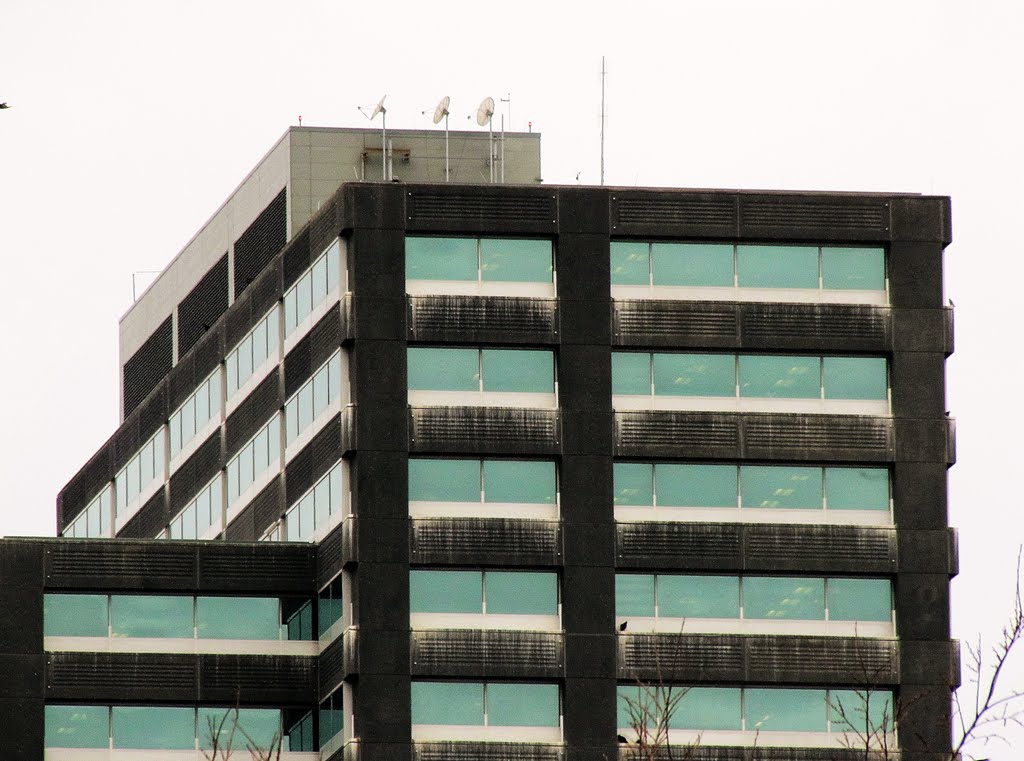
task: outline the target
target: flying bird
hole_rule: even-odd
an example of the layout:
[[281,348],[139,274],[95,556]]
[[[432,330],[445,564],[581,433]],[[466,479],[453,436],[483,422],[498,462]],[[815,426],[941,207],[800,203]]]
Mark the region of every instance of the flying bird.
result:
[[0,102],[0,110],[10,108],[10,106],[5,102]]

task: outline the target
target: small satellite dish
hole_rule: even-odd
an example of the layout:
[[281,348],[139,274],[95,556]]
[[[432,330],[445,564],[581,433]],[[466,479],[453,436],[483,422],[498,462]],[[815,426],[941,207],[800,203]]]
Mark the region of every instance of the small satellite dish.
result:
[[485,126],[489,124],[494,113],[495,102],[492,97],[487,97],[481,102],[476,115],[476,120],[479,126]]
[[386,98],[386,93],[377,103],[369,118],[370,118],[371,122],[378,114],[386,114],[387,108],[383,105]]
[[433,115],[433,123],[438,124],[445,117],[449,115],[450,96],[445,96],[438,104]]

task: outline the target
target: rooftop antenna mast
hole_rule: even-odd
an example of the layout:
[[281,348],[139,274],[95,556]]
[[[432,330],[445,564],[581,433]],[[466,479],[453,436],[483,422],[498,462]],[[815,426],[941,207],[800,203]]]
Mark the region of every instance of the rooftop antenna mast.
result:
[[606,78],[605,57],[602,55],[601,82],[601,103],[600,126],[600,183],[603,187],[605,183],[605,123],[606,119],[605,102],[605,82]]
[[384,104],[386,93],[378,102],[369,118],[372,122],[379,113],[382,117],[382,180],[386,182],[389,178],[388,175],[388,157],[386,127],[386,114],[387,110]]
[[444,168],[445,182],[450,182],[449,159],[449,114],[450,96],[444,96],[436,108],[433,117],[433,123],[438,124],[443,117],[445,124],[445,163]]
[[490,182],[495,183],[493,135],[492,120],[495,104],[494,99],[490,97],[486,97],[481,103],[476,114],[476,120],[479,126],[488,126],[489,141],[488,145],[489,151],[489,158],[488,163],[490,171]]

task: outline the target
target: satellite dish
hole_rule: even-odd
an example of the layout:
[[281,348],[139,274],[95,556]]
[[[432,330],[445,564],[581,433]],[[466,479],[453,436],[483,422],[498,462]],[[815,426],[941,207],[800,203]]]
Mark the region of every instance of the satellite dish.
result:
[[445,117],[449,115],[450,96],[445,96],[438,104],[433,115],[433,123],[437,124]]
[[493,98],[487,97],[481,102],[476,115],[476,120],[479,126],[486,126],[490,122],[494,112],[495,104]]
[[386,110],[384,104],[386,93],[377,103],[372,112],[370,118],[371,122],[378,114],[386,114]]

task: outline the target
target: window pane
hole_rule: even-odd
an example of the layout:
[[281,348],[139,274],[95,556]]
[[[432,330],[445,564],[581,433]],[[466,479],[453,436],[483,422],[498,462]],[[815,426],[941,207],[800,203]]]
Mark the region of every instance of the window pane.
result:
[[777,619],[824,620],[824,578],[764,577],[745,577],[742,581],[742,593],[744,617],[748,619]]
[[480,462],[475,460],[424,459],[409,458],[409,501],[461,502],[481,502]]
[[747,355],[739,357],[740,387],[740,395],[744,397],[773,398],[820,398],[821,388],[821,361],[820,357]]
[[857,248],[823,247],[821,255],[823,287],[829,289],[885,290],[885,257],[883,248]]
[[733,268],[733,246],[729,244],[689,243],[653,243],[652,248],[652,260],[654,285],[667,286],[717,286],[730,287],[734,285]]
[[882,732],[892,732],[894,728],[893,694],[885,690],[829,690],[829,713],[833,732],[848,732],[859,733],[860,737],[877,736]]
[[154,477],[154,447],[150,444],[143,448],[140,459],[140,485],[143,487],[148,486],[152,481]]
[[614,504],[628,506],[650,506],[654,504],[653,495],[653,477],[654,469],[652,465],[645,463],[626,463],[616,462],[613,466],[614,494]]
[[650,285],[649,243],[644,243],[617,241],[611,241],[611,283],[621,285]]
[[556,489],[555,462],[528,461],[484,460],[483,465],[483,483],[486,502],[544,504],[554,504]]
[[190,638],[194,637],[193,624],[192,596],[182,596],[113,595],[111,599],[111,626],[114,637],[177,638]]
[[659,506],[718,507],[737,507],[737,475],[735,466],[727,465],[692,464],[655,464],[654,469],[657,494],[657,502]]
[[774,246],[738,245],[737,250],[738,283],[742,287],[781,288],[818,288],[818,247],[802,246]]
[[202,385],[194,396],[195,402],[195,416],[197,427],[200,427],[208,421],[210,417],[210,389],[211,383],[207,382]]
[[740,468],[742,504],[744,508],[797,509],[815,509],[819,510],[823,508],[822,488],[822,469],[815,467],[759,466],[744,466]]
[[744,697],[746,728],[748,732],[757,730],[774,731],[802,731],[823,732],[827,730],[826,715],[826,694],[824,690],[803,689],[747,688]]
[[336,240],[331,246],[326,253],[328,290],[331,291],[340,286],[340,280],[339,273],[341,262],[341,245],[340,240]]
[[325,525],[330,514],[330,483],[328,478],[323,478],[314,489],[314,526],[319,527]]
[[828,509],[889,510],[889,471],[884,468],[848,468],[830,467],[825,469],[825,486]]
[[887,396],[887,364],[885,358],[875,357],[825,357],[824,362],[824,377],[825,399],[862,399],[885,400]]
[[200,749],[211,750],[213,746],[213,738],[220,736],[219,750],[224,750],[230,736],[234,735],[232,746],[236,751],[250,744],[263,748],[269,748],[281,730],[281,722],[280,711],[276,709],[265,709],[243,708],[237,709],[222,707],[215,708],[198,708],[197,729]]
[[415,390],[434,390],[475,391],[479,390],[479,353],[477,349],[408,348],[408,388]]
[[440,571],[410,570],[410,611],[417,613],[482,613],[482,573],[478,571]]
[[655,612],[654,576],[642,574],[615,574],[616,617],[632,616],[643,617],[653,617]]
[[612,394],[651,395],[651,355],[647,353],[628,352],[612,352]]
[[229,396],[234,391],[238,389],[240,384],[238,376],[238,353],[234,352],[228,356],[226,363],[226,374],[227,392]]
[[739,577],[733,576],[663,575],[658,575],[657,581],[658,615],[668,617],[695,618],[739,618]]
[[462,725],[483,725],[483,684],[477,683],[431,682],[418,682],[414,681],[411,686],[411,715],[413,724]]
[[328,406],[328,370],[325,366],[314,376],[312,385],[313,389],[313,410],[314,418]]
[[340,363],[340,355],[336,355],[330,361],[327,368],[328,380],[328,398],[332,401],[340,398],[341,394]]
[[255,328],[252,335],[253,351],[253,363],[254,367],[260,366],[267,356],[267,325],[264,319]]
[[467,238],[415,237],[406,236],[406,278],[412,280],[478,280],[477,239]]
[[225,597],[197,597],[196,608],[198,638],[219,639],[274,640],[279,639],[280,616],[279,601],[275,598]]
[[298,321],[297,308],[297,293],[294,288],[286,294],[284,302],[285,306],[285,317],[286,335],[296,326]]
[[482,239],[480,243],[481,273],[483,281],[527,282],[552,282],[552,242],[544,240],[499,239]]
[[735,397],[735,357],[731,355],[699,354],[657,354],[653,354],[654,394],[659,395]]
[[45,748],[109,748],[109,708],[105,706],[79,706],[45,705]]
[[317,260],[312,269],[312,285],[313,291],[312,300],[314,305],[320,304],[324,299],[328,291],[327,274],[327,257],[322,257]]
[[196,715],[194,708],[172,707],[114,706],[112,710],[113,748],[186,750],[195,748]]
[[125,479],[127,491],[127,500],[126,504],[130,504],[139,496],[140,490],[140,457],[135,455],[129,463],[125,472]]
[[488,726],[555,727],[559,726],[559,693],[558,686],[554,684],[514,684],[490,683],[486,685],[487,707]]
[[522,350],[483,349],[483,387],[485,391],[525,392],[554,393],[554,369],[553,352],[544,350]]
[[675,688],[668,697],[670,701],[679,691],[683,693],[669,722],[670,728],[677,729],[724,730],[741,730],[741,692],[740,688],[691,687],[689,688]]
[[252,375],[253,369],[253,360],[252,337],[244,339],[239,348],[238,353],[238,378],[239,386],[243,385],[248,378]]
[[827,584],[827,601],[830,620],[865,621],[880,621],[887,622],[892,620],[892,607],[891,582],[887,579],[829,578]]
[[298,393],[298,429],[300,433],[310,426],[314,417],[313,398],[313,383],[307,383]]
[[312,308],[312,286],[310,274],[306,273],[300,280],[297,285],[297,315],[300,322],[308,316]]
[[[617,687],[617,728],[638,728],[643,719],[648,717],[649,713],[644,710],[645,705],[641,696],[641,689],[637,686],[621,686]],[[651,720],[650,724],[655,723]]]
[[44,636],[79,636],[108,637],[107,612],[107,595],[44,594]]
[[558,611],[558,582],[556,573],[542,572],[521,572],[487,571],[484,576],[487,613],[500,614],[556,615]]

